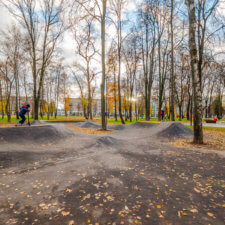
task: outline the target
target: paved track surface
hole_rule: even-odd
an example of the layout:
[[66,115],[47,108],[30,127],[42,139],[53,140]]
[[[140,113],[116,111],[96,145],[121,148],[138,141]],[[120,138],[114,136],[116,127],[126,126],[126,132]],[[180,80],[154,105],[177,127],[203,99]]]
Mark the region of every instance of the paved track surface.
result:
[[[192,132],[184,127],[176,123],[147,124],[137,123],[133,125],[115,126],[118,132],[105,136],[99,136],[82,134],[72,130],[63,124],[44,124],[29,127],[13,128],[0,128],[0,225],[13,224],[65,225],[69,224],[82,225],[90,224],[97,225],[110,224],[114,225],[125,224],[183,224],[204,224],[221,225],[225,223],[225,162],[224,155],[213,151],[207,151],[182,149],[169,145],[170,141],[179,137],[191,138]],[[87,128],[88,124],[79,125]]]

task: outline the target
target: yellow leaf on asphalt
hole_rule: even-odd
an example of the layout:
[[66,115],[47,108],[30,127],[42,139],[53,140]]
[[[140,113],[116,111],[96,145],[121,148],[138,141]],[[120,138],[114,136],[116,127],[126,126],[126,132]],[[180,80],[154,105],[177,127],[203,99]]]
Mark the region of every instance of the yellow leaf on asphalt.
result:
[[196,188],[194,188],[195,192],[200,193],[200,192],[201,191]]
[[67,187],[66,192],[68,192],[68,193],[72,192],[72,190],[68,188]]
[[44,207],[45,205],[45,203],[40,203],[39,205],[40,207]]
[[196,209],[191,209],[190,211],[193,213],[198,213],[198,210]]
[[61,212],[62,216],[67,216],[71,213],[69,212],[63,211]]
[[144,173],[142,172],[140,172],[140,175],[144,175]]
[[207,216],[214,217],[214,214],[209,212],[207,214],[209,215]]
[[161,205],[157,205],[157,208],[161,208],[160,209],[164,207]]

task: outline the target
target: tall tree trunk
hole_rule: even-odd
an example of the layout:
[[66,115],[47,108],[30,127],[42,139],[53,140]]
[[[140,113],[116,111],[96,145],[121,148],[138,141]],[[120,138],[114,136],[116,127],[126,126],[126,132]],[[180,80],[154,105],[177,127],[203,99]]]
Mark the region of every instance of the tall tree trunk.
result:
[[121,43],[122,45],[121,40],[122,30],[121,25],[121,21],[119,21],[119,26],[118,30],[119,28],[118,41],[118,90],[119,106],[119,114],[121,121],[122,124],[125,124],[122,113],[122,107],[121,92],[120,78],[121,76]]
[[116,122],[117,120],[117,104],[116,89],[116,73],[114,69],[114,115]]
[[10,104],[10,100],[7,100],[6,108],[7,120],[9,122],[11,122],[11,117]]
[[186,0],[186,4],[188,8],[189,20],[189,46],[191,61],[191,69],[192,75],[193,91],[194,111],[194,143],[201,144],[203,144],[203,140],[202,121],[202,94],[201,81],[201,77],[199,73],[198,72],[198,62],[197,49],[195,37],[196,35],[196,24],[195,5],[195,1],[193,0]]
[[132,102],[130,100],[129,109],[129,117],[131,123],[132,121]]
[[179,104],[179,121],[183,120],[182,119],[182,106],[183,105]]
[[174,107],[175,107],[174,101],[175,96],[174,91],[175,93],[175,87],[174,70],[174,40],[173,28],[174,6],[174,0],[171,0],[171,15],[170,19],[171,37],[171,69],[170,86],[170,120],[174,121],[175,119]]
[[162,88],[163,90],[162,85],[162,81],[161,66],[161,38],[159,38],[158,43],[158,62],[159,78],[159,92],[158,107],[158,121],[162,120],[161,119],[160,110],[161,112],[162,104],[163,91]]
[[208,118],[208,99],[206,99],[205,102],[205,118]]
[[1,105],[1,109],[2,119],[4,119],[4,106],[3,101],[2,88],[2,84],[0,79],[0,97]]
[[188,97],[187,108],[187,113],[186,114],[187,120],[190,120],[190,97]]
[[146,51],[144,54],[144,49],[141,51],[143,51],[142,55],[143,53],[143,63],[145,79],[145,108],[146,120],[149,121],[150,119],[150,113],[148,97],[148,88],[149,86],[148,81],[149,83],[148,76],[148,65],[149,61],[148,63],[149,53],[149,30],[147,22],[145,25],[146,32],[145,35],[145,43],[146,47]]
[[88,119],[89,117],[92,121],[92,103],[91,105],[92,101],[91,94],[90,79],[89,70],[89,65],[88,67],[88,72],[87,70],[88,76],[87,75],[88,79]]
[[105,26],[106,12],[106,8],[107,0],[102,0],[103,12],[102,11],[101,26],[101,42],[102,52],[101,56],[102,66],[102,74],[101,91],[101,109],[102,125],[102,129],[104,130],[108,129],[106,127],[105,108],[105,71],[106,73],[105,68]]

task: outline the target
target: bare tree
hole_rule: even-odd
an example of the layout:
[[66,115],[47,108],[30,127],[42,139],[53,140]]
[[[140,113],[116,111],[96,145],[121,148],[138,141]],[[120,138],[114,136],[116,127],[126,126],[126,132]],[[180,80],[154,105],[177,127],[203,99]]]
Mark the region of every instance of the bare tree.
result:
[[11,98],[12,88],[15,81],[15,78],[13,72],[13,64],[9,57],[8,57],[2,62],[0,62],[0,78],[4,79],[3,80],[5,97],[6,102],[5,109],[8,120],[8,122],[11,122],[11,101],[10,103]]
[[132,105],[134,93],[135,84],[136,76],[137,71],[140,58],[140,52],[138,49],[138,43],[137,36],[134,32],[127,40],[124,45],[123,50],[127,74],[128,95],[129,111],[129,118],[131,123],[132,121],[132,117],[133,105]]
[[81,27],[83,32],[80,31],[79,34],[77,30],[74,30],[74,36],[77,46],[77,51],[79,55],[83,59],[85,66],[80,65],[79,67],[82,68],[82,71],[86,79],[88,94],[88,118],[92,119],[92,84],[96,76],[95,68],[91,68],[91,64],[95,55],[96,55],[97,51],[95,45],[96,39],[94,35],[95,35],[94,26],[93,28],[92,22],[93,18],[87,16],[87,17],[84,18],[85,25]]
[[152,0],[146,0],[143,4],[143,8],[140,12],[140,16],[142,25],[141,35],[142,63],[144,76],[145,96],[145,106],[146,120],[150,120],[151,94],[154,75],[155,61],[155,56],[157,39],[156,32],[156,17],[157,9],[156,11],[157,2],[156,2]]
[[64,31],[64,27],[63,20],[61,17],[64,9],[65,1],[63,0],[58,1],[54,0],[44,0],[40,1],[41,9],[37,9],[36,1],[24,0],[7,0],[2,2],[12,15],[18,20],[25,29],[27,34],[27,48],[31,61],[31,68],[33,80],[33,91],[34,109],[35,119],[38,119],[39,109],[39,103],[41,95],[41,91],[45,74],[46,69],[49,65],[54,52],[56,47],[57,42]]
[[117,122],[117,92],[118,94],[117,80],[116,75],[117,77],[117,52],[116,47],[114,43],[114,41],[112,41],[111,46],[108,53],[108,57],[107,66],[108,66],[107,71],[109,78],[111,73],[112,73],[113,79],[113,89],[114,107],[114,117]]
[[106,16],[107,4],[107,0],[94,0],[94,6],[90,5],[90,1],[84,0],[86,1],[77,0],[76,1],[84,10],[87,13],[98,21],[101,25],[101,65],[102,69],[101,86],[101,109],[102,125],[102,129],[105,130],[107,129],[106,124],[106,116],[105,97],[105,91],[106,73],[106,60],[105,39],[106,33],[105,29],[106,25]]
[[121,90],[121,58],[122,44],[125,38],[122,37],[122,15],[126,0],[111,0],[111,10],[117,21],[111,20],[115,26],[117,34],[117,46],[118,56],[117,54],[118,60],[118,80],[117,78],[118,86],[118,90],[119,108],[119,113],[122,125],[123,124],[125,124],[122,113],[122,109]]

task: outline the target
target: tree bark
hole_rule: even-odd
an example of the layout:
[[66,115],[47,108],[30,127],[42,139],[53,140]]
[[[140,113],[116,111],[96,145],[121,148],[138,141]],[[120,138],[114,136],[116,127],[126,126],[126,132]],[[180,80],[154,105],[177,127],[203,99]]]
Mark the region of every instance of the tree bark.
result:
[[121,86],[120,82],[121,76],[121,43],[122,45],[121,40],[121,34],[122,36],[121,32],[122,32],[120,17],[119,20],[118,24],[119,22],[118,32],[118,90],[119,106],[119,114],[121,121],[122,124],[125,124],[122,113],[122,108],[121,91]]
[[117,104],[116,89],[116,78],[115,65],[114,67],[114,115],[116,122],[117,120]]
[[175,121],[175,116],[174,109],[175,105],[174,102],[175,94],[174,96],[175,89],[174,91],[175,87],[174,70],[174,43],[173,24],[173,20],[174,14],[173,16],[174,8],[174,0],[171,0],[171,15],[170,19],[171,37],[171,69],[170,86],[170,120]]
[[201,78],[201,74],[198,73],[198,62],[197,49],[195,37],[196,35],[196,22],[195,7],[194,0],[186,0],[186,4],[188,8],[189,20],[189,48],[191,60],[191,69],[192,75],[193,91],[194,111],[194,143],[201,144],[203,144],[203,140],[202,121],[202,97]]
[[102,68],[102,74],[101,91],[101,109],[102,125],[102,129],[105,130],[107,129],[106,125],[105,110],[105,72],[106,74],[105,65],[105,26],[106,12],[106,8],[107,0],[102,0],[103,12],[102,11],[101,26],[101,46],[102,50],[101,54]]

